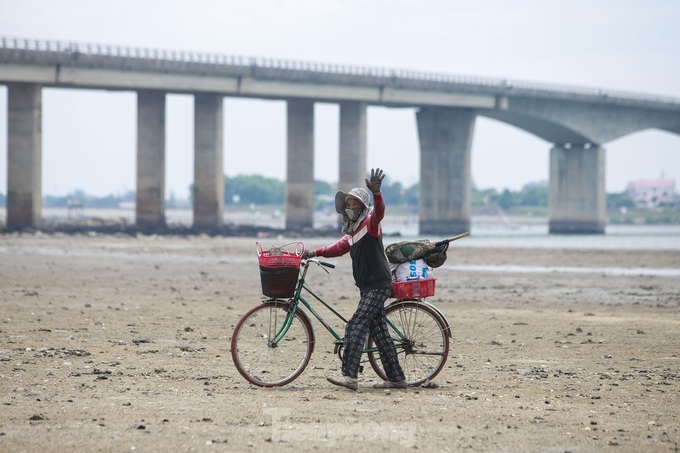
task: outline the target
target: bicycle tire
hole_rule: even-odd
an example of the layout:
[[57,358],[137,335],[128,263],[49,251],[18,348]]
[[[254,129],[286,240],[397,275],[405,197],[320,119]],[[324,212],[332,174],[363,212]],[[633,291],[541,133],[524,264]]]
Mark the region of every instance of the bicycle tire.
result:
[[[406,300],[393,304],[386,308],[386,316],[406,338],[401,340],[398,334],[388,325],[391,335],[395,340],[399,361],[409,386],[419,386],[435,378],[445,365],[447,360],[450,347],[450,329],[436,310],[417,301]],[[368,353],[368,359],[373,369],[382,380],[387,380],[380,358],[380,354],[377,350]],[[368,348],[371,349],[375,347],[373,339],[369,337]]]
[[308,364],[314,348],[314,335],[310,322],[303,312],[296,310],[291,326],[282,340],[273,346],[269,340],[276,335],[290,310],[290,303],[282,301],[268,301],[248,311],[237,323],[231,341],[231,353],[233,361],[238,371],[248,382],[261,387],[276,387],[288,384],[300,376]]

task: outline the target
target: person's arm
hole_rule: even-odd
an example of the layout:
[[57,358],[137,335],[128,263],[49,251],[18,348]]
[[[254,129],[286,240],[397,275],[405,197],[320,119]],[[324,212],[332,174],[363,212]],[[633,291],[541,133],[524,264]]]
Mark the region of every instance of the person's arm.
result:
[[319,248],[315,250],[315,256],[319,256],[329,258],[342,256],[350,251],[349,235],[344,235],[341,239],[334,243],[324,247]]
[[380,235],[381,231],[381,222],[384,217],[385,211],[385,205],[383,197],[381,193],[373,193],[373,210],[368,218],[368,232],[371,236],[376,237]]
[[374,204],[372,211],[368,218],[368,232],[371,236],[376,237],[380,235],[381,231],[380,223],[384,217],[385,209],[385,204],[381,192],[381,188],[382,182],[385,177],[383,170],[377,168],[371,170],[370,178],[366,178],[365,181],[367,188],[372,192]]

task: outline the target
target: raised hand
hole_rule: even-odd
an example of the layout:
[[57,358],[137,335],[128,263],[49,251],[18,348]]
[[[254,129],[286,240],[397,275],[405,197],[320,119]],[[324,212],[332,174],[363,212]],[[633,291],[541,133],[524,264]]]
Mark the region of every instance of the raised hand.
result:
[[371,170],[370,180],[367,178],[365,181],[367,188],[374,194],[380,193],[381,189],[381,185],[383,180],[385,176],[383,172],[380,168],[376,168]]

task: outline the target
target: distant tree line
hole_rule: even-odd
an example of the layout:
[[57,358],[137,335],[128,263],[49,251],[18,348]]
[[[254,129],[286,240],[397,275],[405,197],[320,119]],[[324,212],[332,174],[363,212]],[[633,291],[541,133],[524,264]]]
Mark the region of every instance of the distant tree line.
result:
[[503,209],[509,209],[517,206],[540,207],[547,207],[548,203],[548,192],[546,187],[526,187],[519,191],[515,192],[508,189],[499,192],[494,189],[487,189],[479,190],[473,187],[472,200],[472,205],[478,207],[499,207]]
[[[285,183],[279,180],[258,175],[241,175],[233,178],[225,177],[225,204],[243,204],[272,205],[283,204],[285,200]],[[399,182],[385,182],[381,188],[387,204],[411,204],[416,205],[418,198],[417,194],[418,188],[417,184],[407,189]],[[314,180],[314,196],[318,199],[332,199],[336,192],[336,188],[327,181]]]
[[[225,205],[243,204],[248,205],[282,205],[285,201],[285,182],[260,175],[241,175],[234,177],[224,176]],[[506,210],[516,207],[548,207],[548,190],[545,184],[529,184],[519,191],[473,188],[472,193],[472,207],[499,207]],[[63,196],[44,195],[43,200],[43,207],[67,207],[72,203],[78,203],[84,207],[117,208],[123,203],[135,202],[135,191],[128,191],[122,194],[99,197],[89,195],[82,190],[78,190]],[[382,191],[388,205],[418,206],[419,197],[419,183],[406,188],[401,182],[384,181]],[[324,181],[314,180],[314,193],[318,206],[331,201],[336,191],[334,186]],[[634,203],[625,191],[624,192],[607,194],[607,207],[611,209],[626,208],[634,208]],[[178,199],[172,193],[166,203],[166,207],[173,208],[192,206],[193,185],[189,190],[189,202]],[[6,206],[6,195],[0,192],[0,206]]]
[[45,195],[43,198],[43,206],[48,207],[67,207],[71,204],[77,203],[83,206],[102,208],[118,208],[121,202],[134,202],[135,198],[135,191],[129,191],[121,195],[110,195],[99,197],[88,195],[84,190],[76,190],[64,196]]

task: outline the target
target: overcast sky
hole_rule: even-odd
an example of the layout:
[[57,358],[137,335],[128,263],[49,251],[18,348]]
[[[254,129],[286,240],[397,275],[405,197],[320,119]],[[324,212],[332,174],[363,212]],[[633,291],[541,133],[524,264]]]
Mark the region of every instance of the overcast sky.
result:
[[[196,0],[189,2],[158,0],[0,0],[0,36],[105,44],[395,68],[630,91],[680,98],[680,2],[676,0],[363,0]],[[135,190],[136,103],[134,93],[54,89],[43,90],[43,192],[62,196],[79,188],[97,196]],[[285,179],[285,102],[225,99],[225,175],[258,174]],[[478,118],[472,144],[472,174],[476,187],[518,190],[526,183],[548,179],[549,143],[520,130],[494,121]],[[606,191],[621,192],[629,181],[664,176],[680,182],[680,136],[650,129],[607,143]],[[419,180],[419,155],[414,110],[370,107],[368,113],[368,166],[381,166],[392,179],[410,185]],[[193,102],[190,96],[168,95],[166,177],[167,192],[186,199],[193,176]],[[315,178],[335,182],[338,174],[338,107],[333,104],[316,104]],[[7,149],[7,88],[0,86],[0,193],[6,193]]]

